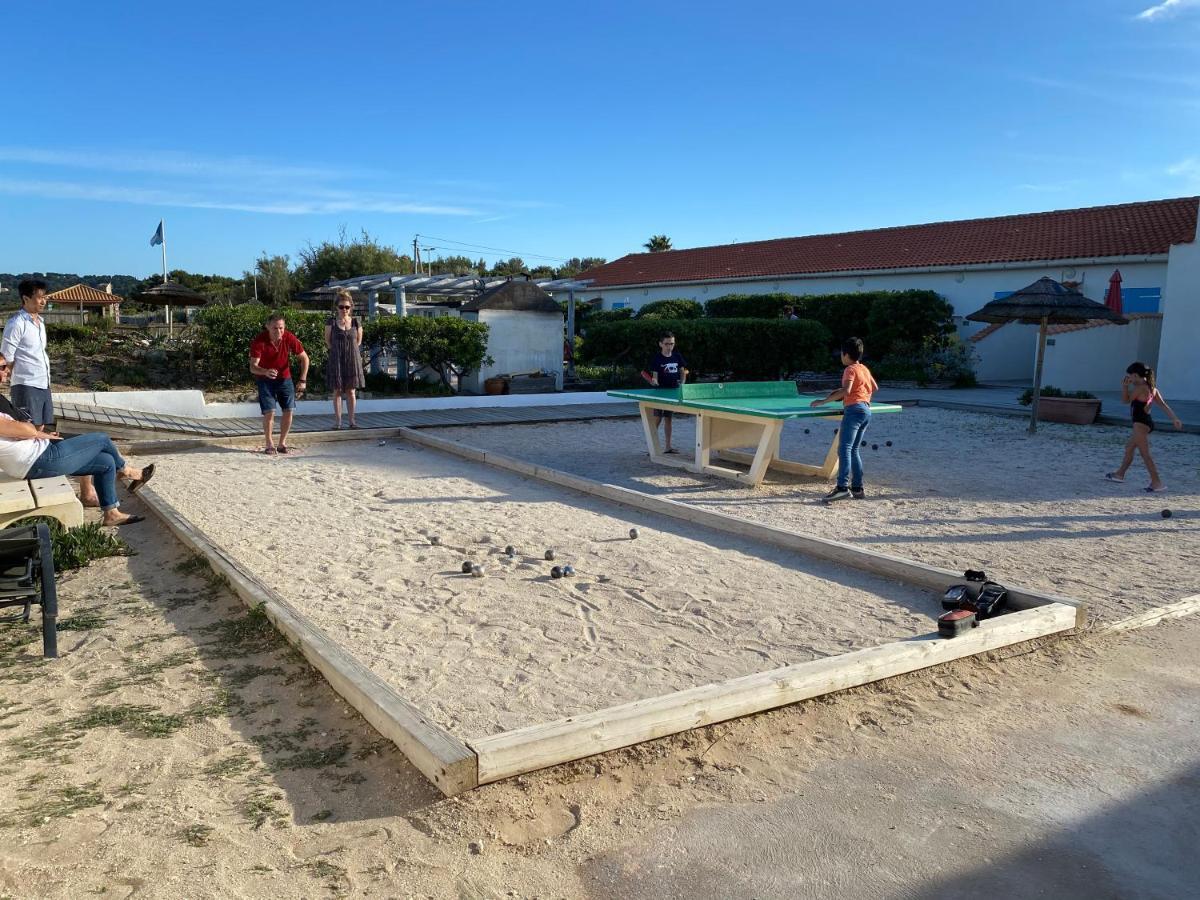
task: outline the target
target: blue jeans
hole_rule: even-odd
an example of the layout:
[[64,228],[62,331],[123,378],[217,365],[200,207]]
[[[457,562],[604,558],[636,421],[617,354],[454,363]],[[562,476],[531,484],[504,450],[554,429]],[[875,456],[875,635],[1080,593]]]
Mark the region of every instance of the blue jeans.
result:
[[89,475],[94,477],[95,486],[102,509],[106,511],[119,506],[116,494],[116,474],[127,466],[109,437],[103,433],[90,433],[52,442],[33,464],[25,478],[32,479],[69,475],[78,476]]
[[837,480],[837,488],[842,489],[863,490],[863,468],[860,450],[860,446],[871,418],[869,403],[857,403],[844,408],[839,434],[838,454],[839,464]]

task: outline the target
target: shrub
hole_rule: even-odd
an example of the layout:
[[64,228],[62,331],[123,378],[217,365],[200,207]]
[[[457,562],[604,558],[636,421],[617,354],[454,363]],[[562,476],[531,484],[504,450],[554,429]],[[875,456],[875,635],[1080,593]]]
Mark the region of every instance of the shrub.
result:
[[655,301],[645,304],[637,310],[636,317],[640,319],[656,318],[665,319],[697,319],[704,316],[704,307],[701,303],[688,299],[678,298]]
[[297,336],[309,356],[311,365],[309,376],[310,387],[318,391],[323,387],[324,365],[327,353],[324,341],[324,327],[329,317],[328,313],[289,309],[273,310],[261,304],[245,304],[232,307],[210,306],[199,312],[198,357],[212,379],[241,384],[250,380],[248,351],[251,340],[263,330],[266,319],[275,312],[285,315],[287,329]]
[[633,312],[632,308],[625,308],[602,310],[590,310],[586,315],[585,322],[587,326],[616,321],[622,321],[627,320],[633,317]]
[[864,339],[869,342],[867,350],[877,358],[885,357],[899,342],[923,347],[928,339],[942,345],[954,330],[952,319],[953,309],[950,303],[932,290],[908,290],[882,293],[874,296],[866,317]]
[[[1066,391],[1050,385],[1045,385],[1040,388],[1040,397],[1049,397],[1071,399],[1096,399],[1095,395],[1086,391]],[[1031,406],[1033,398],[1033,388],[1027,388],[1019,398],[1019,403],[1024,406]]]
[[774,379],[785,373],[825,366],[832,338],[828,330],[819,323],[805,320],[721,319],[655,319],[639,320],[607,323],[591,327],[582,348],[582,363],[589,365],[632,365],[641,367],[655,352],[659,335],[664,329],[674,331],[678,345],[693,375],[727,373],[746,379]]
[[795,306],[801,297],[786,293],[769,293],[767,294],[729,294],[709,300],[705,306],[706,316],[717,318],[780,318],[784,306]]
[[947,342],[928,337],[919,348],[909,343],[901,343],[893,346],[892,352],[872,369],[877,379],[900,380],[911,380],[923,384],[940,381],[950,381],[957,387],[969,387],[976,384],[971,347],[952,336]]
[[42,517],[34,517],[20,521],[20,525],[29,525],[41,522],[48,525],[52,539],[53,561],[56,574],[80,568],[94,560],[108,557],[133,555],[131,549],[123,539],[105,531],[98,522],[89,523],[70,529],[65,528],[57,519]]
[[418,316],[386,316],[367,324],[364,329],[364,343],[381,343],[397,354],[407,357],[410,362],[426,366],[436,371],[447,388],[451,387],[450,376],[462,376],[492,362],[487,353],[489,327],[485,323],[474,322],[454,316],[445,316],[433,318]]

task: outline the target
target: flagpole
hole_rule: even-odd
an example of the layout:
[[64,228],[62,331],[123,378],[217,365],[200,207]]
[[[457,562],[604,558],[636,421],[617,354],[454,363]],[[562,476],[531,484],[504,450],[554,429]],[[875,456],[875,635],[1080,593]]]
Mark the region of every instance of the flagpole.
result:
[[[166,250],[165,227],[165,221],[160,219],[160,226],[162,238],[161,244],[162,248],[163,274],[163,284],[168,283]],[[168,329],[168,336],[172,337],[172,325],[170,308],[169,304],[164,304],[164,316]]]

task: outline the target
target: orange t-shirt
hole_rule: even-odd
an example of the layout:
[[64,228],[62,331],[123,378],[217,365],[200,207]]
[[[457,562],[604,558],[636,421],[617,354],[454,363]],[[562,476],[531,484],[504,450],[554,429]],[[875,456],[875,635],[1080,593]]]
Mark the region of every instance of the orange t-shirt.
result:
[[844,392],[843,405],[848,406],[858,403],[869,403],[873,393],[878,390],[878,386],[868,368],[859,361],[846,367],[843,373],[841,385]]

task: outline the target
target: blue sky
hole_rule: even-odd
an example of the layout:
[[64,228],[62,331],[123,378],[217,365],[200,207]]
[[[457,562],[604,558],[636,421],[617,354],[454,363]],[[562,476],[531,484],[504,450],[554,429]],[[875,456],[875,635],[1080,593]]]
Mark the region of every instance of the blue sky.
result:
[[424,246],[493,259],[516,253],[532,264],[574,256],[620,257],[662,232],[678,247],[1200,194],[1200,0],[1097,0],[820,4],[799,2],[570,4],[230,2],[110,4],[72,1],[0,5],[0,27],[8,50],[0,94],[6,127],[0,139],[0,271],[151,274],[161,263],[149,240],[160,218],[166,219],[170,266],[203,273],[242,274],[262,251],[279,255],[359,229],[404,249],[419,232]]

